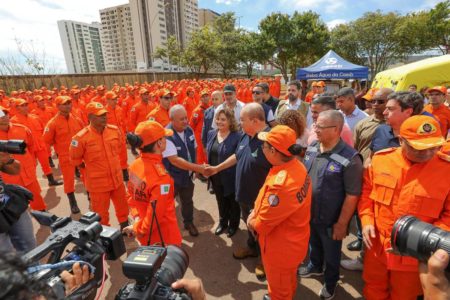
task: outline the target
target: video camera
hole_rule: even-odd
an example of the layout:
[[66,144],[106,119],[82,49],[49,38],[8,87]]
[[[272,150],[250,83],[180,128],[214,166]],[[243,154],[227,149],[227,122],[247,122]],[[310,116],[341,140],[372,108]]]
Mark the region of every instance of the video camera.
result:
[[[79,221],[75,221],[68,217],[58,217],[46,212],[32,211],[31,213],[41,225],[49,226],[52,232],[44,243],[24,255],[23,259],[30,264],[35,264],[34,270],[31,276],[40,281],[46,281],[49,286],[53,289],[57,299],[94,299],[97,289],[106,278],[103,267],[104,259],[111,260],[115,260],[125,253],[125,244],[120,230],[107,226],[103,226],[99,223],[100,219],[98,214],[91,212],[84,214]],[[63,270],[72,271],[72,265],[77,261],[87,263],[91,268],[91,273],[95,267],[94,277],[70,294],[66,296],[65,291],[65,284],[61,279],[60,274]],[[70,242],[76,245],[68,254],[61,258],[64,250]],[[48,254],[50,254],[47,263],[52,265],[38,266],[40,260]]]
[[[450,232],[445,231],[428,223],[423,222],[410,215],[405,215],[398,219],[394,224],[391,235],[391,244],[395,252],[400,253],[398,254],[411,256],[423,262],[427,262],[430,257],[436,250],[441,249],[445,250],[450,256]],[[450,272],[450,264],[445,271],[448,273]]]
[[26,143],[22,140],[0,140],[0,152],[5,152],[11,154],[25,154],[26,147]]
[[136,280],[136,283],[131,283],[121,288],[115,300],[136,300],[140,299],[149,300],[187,300],[191,299],[185,290],[180,290],[176,291],[171,288],[171,284],[178,279],[183,277],[189,263],[189,259],[187,253],[182,249],[176,246],[170,245],[168,247],[150,246],[139,247],[137,250],[130,254],[123,265],[123,273],[127,278]]

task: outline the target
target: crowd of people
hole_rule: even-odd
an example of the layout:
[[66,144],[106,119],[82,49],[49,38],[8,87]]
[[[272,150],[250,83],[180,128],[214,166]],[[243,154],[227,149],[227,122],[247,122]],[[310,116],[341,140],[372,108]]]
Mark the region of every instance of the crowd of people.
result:
[[[247,244],[233,250],[233,258],[261,257],[254,273],[260,279],[267,278],[268,292],[265,299],[293,299],[299,277],[323,276],[323,286],[319,292],[320,299],[333,299],[340,276],[340,268],[363,271],[364,295],[367,299],[414,299],[423,294],[417,260],[392,253],[390,241],[393,223],[402,215],[410,214],[446,230],[450,230],[450,144],[448,140],[450,127],[450,88],[438,86],[418,92],[413,84],[408,91],[343,87],[335,93],[328,93],[324,81],[312,82],[310,91],[306,94],[306,82],[288,81],[285,99],[280,99],[281,87],[279,79],[264,78],[259,80],[190,80],[115,85],[108,91],[104,85],[53,89],[42,88],[31,91],[0,92],[0,140],[26,140],[26,154],[0,155],[2,183],[17,184],[28,189],[33,196],[29,206],[35,210],[47,210],[36,174],[37,162],[47,178],[49,186],[64,185],[72,214],[80,213],[74,189],[75,176],[83,182],[92,211],[100,214],[102,225],[109,225],[109,208],[111,200],[123,234],[136,237],[143,246],[163,242],[180,246],[182,238],[175,211],[175,198],[179,201],[184,229],[193,237],[199,234],[194,218],[194,192],[196,179],[206,182],[208,191],[216,197],[219,216],[214,234],[232,237],[239,229],[241,218],[247,226]],[[27,252],[36,246],[29,214],[25,211],[10,231],[0,234],[0,251]],[[341,260],[342,241],[348,235],[351,220],[355,218],[357,239],[347,245],[348,250],[361,252],[356,260]],[[53,177],[52,147],[57,156],[62,175],[62,182]],[[128,167],[128,146],[135,158]],[[160,226],[154,225],[154,213]],[[13,166],[20,161],[20,170]]]

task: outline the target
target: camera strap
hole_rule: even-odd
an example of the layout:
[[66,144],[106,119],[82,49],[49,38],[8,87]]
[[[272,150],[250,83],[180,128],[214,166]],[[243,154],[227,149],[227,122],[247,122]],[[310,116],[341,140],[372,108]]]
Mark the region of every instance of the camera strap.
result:
[[155,201],[150,201],[150,205],[152,206],[153,213],[152,211],[152,219],[150,227],[149,236],[147,244],[147,246],[150,246],[151,240],[151,236],[154,222],[156,222],[158,233],[160,237],[162,247],[165,247],[165,245],[161,231],[159,223],[157,219],[156,210],[157,200],[153,200]]
[[89,263],[84,261],[75,260],[71,260],[69,261],[65,261],[53,264],[45,264],[34,266],[27,268],[27,273],[31,274],[34,273],[38,272],[42,270],[51,269],[60,269],[65,268],[69,266],[69,267],[78,262],[81,265],[86,265],[88,266],[91,273],[92,274],[94,274],[96,269],[93,265]]

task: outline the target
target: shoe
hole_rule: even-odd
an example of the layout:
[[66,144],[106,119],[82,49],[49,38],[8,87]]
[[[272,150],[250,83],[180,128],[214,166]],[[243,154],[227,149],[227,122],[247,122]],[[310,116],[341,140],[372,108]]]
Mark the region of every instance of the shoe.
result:
[[271,300],[271,297],[267,294],[266,293],[263,297],[263,300]]
[[199,234],[197,229],[193,223],[188,223],[186,224],[185,224],[184,228],[190,232],[188,233],[192,236],[198,236],[198,234]]
[[48,157],[49,162],[49,166],[52,168],[55,168],[55,165],[51,157]]
[[360,259],[356,258],[358,259],[349,259],[341,260],[340,264],[343,269],[354,271],[362,271],[363,269],[363,264]]
[[321,290],[320,289],[319,295],[320,299],[324,299],[329,300],[334,298],[335,297],[336,285],[334,287],[332,290],[332,291],[327,288],[325,284],[324,284]]
[[347,249],[350,251],[360,251],[362,248],[362,241],[358,239],[352,242],[347,245]]
[[69,201],[71,212],[72,214],[76,214],[80,213],[80,210],[77,204],[74,193],[73,192],[68,194],[67,195],[69,199]]
[[79,169],[76,167],[75,168],[75,174],[76,178],[80,178],[81,176]]
[[120,233],[121,231],[123,236],[127,236],[127,234],[123,233],[123,230],[124,228],[129,226],[129,224],[128,219],[127,221],[121,222],[120,225]]
[[312,276],[320,276],[324,274],[323,271],[323,270],[316,268],[308,264],[307,266],[302,266],[298,269],[297,273],[298,277],[304,278],[308,278]]
[[215,231],[215,235],[219,235],[223,233],[224,233],[227,228],[228,227],[220,224],[219,224]]
[[128,182],[129,180],[129,174],[128,169],[122,169],[123,179],[123,181]]
[[229,227],[228,230],[227,237],[232,237],[237,232],[237,228]]
[[258,257],[258,253],[257,253],[256,249],[251,249],[247,247],[245,248],[240,248],[233,251],[233,257],[236,259],[244,259],[248,257]]
[[255,274],[258,280],[263,281],[266,279],[266,275],[263,264],[259,262],[255,268]]
[[63,184],[63,182],[61,181],[55,180],[53,174],[49,174],[45,176],[47,177],[49,186],[58,186]]

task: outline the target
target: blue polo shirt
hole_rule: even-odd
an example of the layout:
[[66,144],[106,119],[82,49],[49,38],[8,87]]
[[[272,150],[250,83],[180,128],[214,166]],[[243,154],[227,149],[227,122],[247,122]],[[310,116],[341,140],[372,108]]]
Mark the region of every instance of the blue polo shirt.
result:
[[373,135],[370,147],[371,151],[374,153],[381,150],[393,147],[399,147],[400,145],[398,137],[395,137],[392,129],[389,125],[383,124],[379,126],[378,126],[375,131]]
[[[256,134],[253,138],[246,134],[243,134],[235,152],[237,160],[236,171],[236,201],[245,203],[251,205],[253,205],[259,192],[265,181],[267,174],[272,166],[267,160],[263,153],[262,149],[263,141],[259,140]],[[266,128],[262,131],[270,132],[270,128]]]

